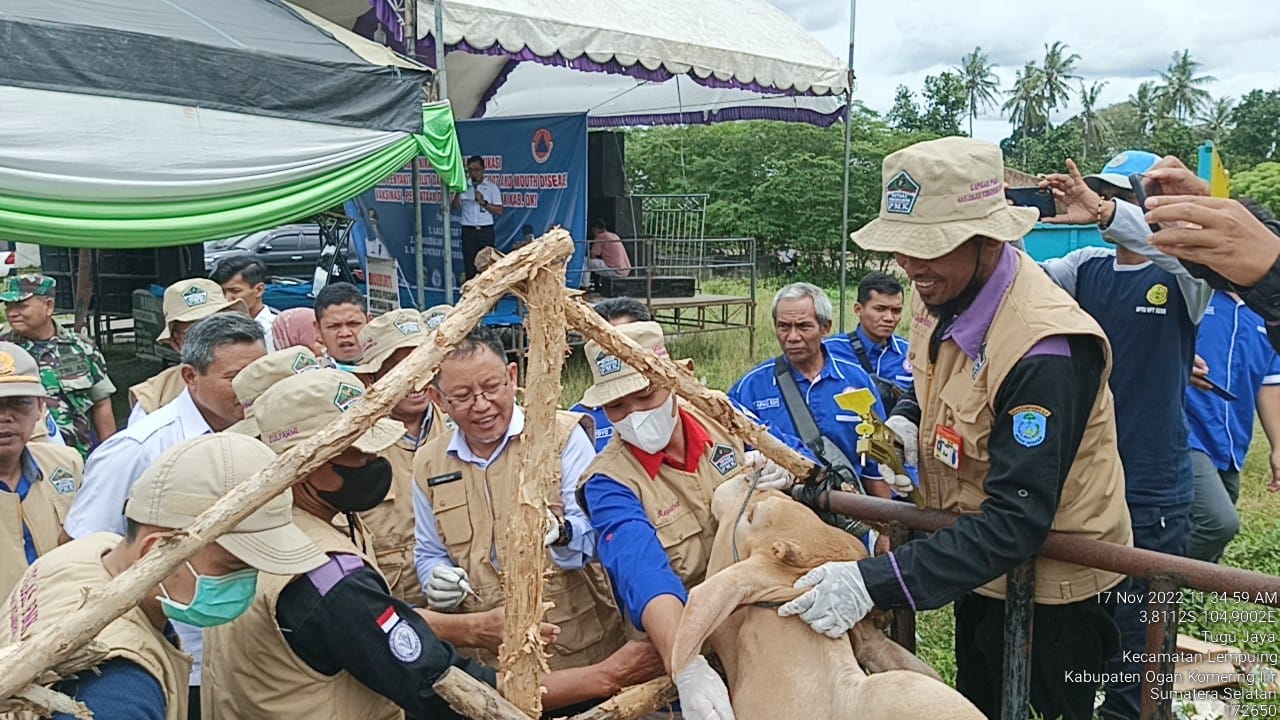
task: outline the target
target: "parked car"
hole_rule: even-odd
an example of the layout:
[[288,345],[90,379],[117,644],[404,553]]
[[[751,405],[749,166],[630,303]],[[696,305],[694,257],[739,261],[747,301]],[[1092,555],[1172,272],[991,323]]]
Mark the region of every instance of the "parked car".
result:
[[[247,252],[255,255],[265,263],[269,276],[278,276],[311,279],[320,256],[323,243],[319,226],[315,224],[291,224],[238,237],[212,241],[205,243],[205,269],[208,274],[219,259],[228,255]],[[354,273],[359,274],[359,259],[351,252],[347,252],[347,263]]]

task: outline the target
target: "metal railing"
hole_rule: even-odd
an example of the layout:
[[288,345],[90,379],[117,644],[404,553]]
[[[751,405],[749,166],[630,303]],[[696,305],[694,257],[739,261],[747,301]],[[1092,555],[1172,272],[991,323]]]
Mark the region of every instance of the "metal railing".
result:
[[[1280,607],[1280,577],[1054,532],[1050,533],[1037,555],[1150,581],[1146,649],[1143,655],[1147,660],[1142,677],[1140,717],[1144,720],[1171,720],[1176,647],[1183,587],[1198,590],[1220,598],[1244,599],[1255,604]],[[1034,597],[1034,556],[1007,573],[1004,650],[1004,684],[1002,689],[1001,714],[1002,720],[1025,720],[1030,717],[1030,675]],[[915,507],[911,504],[829,490],[818,494],[811,504],[817,509],[887,526],[894,545],[906,540],[912,530],[935,531],[953,525],[959,514]],[[908,610],[896,610],[892,630],[895,640],[914,652],[915,614]]]

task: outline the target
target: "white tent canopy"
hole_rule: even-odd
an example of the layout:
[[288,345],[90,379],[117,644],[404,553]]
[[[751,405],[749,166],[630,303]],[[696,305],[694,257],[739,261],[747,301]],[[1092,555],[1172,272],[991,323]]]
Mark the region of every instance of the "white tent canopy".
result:
[[[844,62],[831,55],[816,39],[766,0],[651,0],[641,3],[608,0],[444,0],[442,7],[449,98],[458,118],[537,114],[553,112],[588,112],[593,126],[687,123],[756,118],[800,121],[827,125],[839,119],[848,76]],[[372,33],[373,19],[359,14],[368,7],[363,0],[301,0],[301,4],[340,24]],[[418,57],[425,62],[434,62],[434,6],[425,0],[418,5]],[[402,30],[396,2],[373,0],[374,13],[394,39],[401,38]]]

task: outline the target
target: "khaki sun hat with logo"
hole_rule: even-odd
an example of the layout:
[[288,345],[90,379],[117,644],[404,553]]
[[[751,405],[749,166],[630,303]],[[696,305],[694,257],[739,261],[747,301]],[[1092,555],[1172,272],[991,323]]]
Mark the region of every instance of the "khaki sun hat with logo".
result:
[[256,401],[265,391],[279,381],[308,370],[319,368],[319,361],[311,349],[303,346],[295,346],[270,353],[255,360],[236,374],[232,381],[232,387],[243,409],[244,419],[229,427],[227,431],[259,437],[259,428],[253,408]]
[[359,331],[358,339],[362,349],[361,363],[351,368],[352,372],[360,374],[374,374],[379,372],[386,361],[400,348],[415,348],[423,342],[427,335],[428,328],[420,313],[413,309],[400,309],[387,312],[374,318]]
[[[584,393],[581,404],[587,407],[600,407],[645,388],[650,384],[649,379],[634,368],[624,363],[615,355],[609,353],[594,341],[587,341],[584,350],[592,373],[593,383]],[[669,358],[665,344],[663,331],[659,323],[650,321],[629,323],[613,326],[615,330],[631,339],[644,349],[652,352],[659,357]],[[682,360],[676,364],[687,365],[690,361]]]
[[48,395],[41,379],[38,364],[26,350],[11,342],[0,342],[0,397],[36,397],[43,398]]
[[954,250],[972,237],[981,236],[1007,242],[1019,240],[1033,228],[1038,219],[1038,209],[1012,206],[1006,203],[1003,184],[1004,166],[1001,150],[995,144],[969,138],[950,137],[914,144],[886,157],[882,164],[883,194],[879,217],[850,235],[854,242],[865,250],[900,253],[916,259],[936,259]]
[[171,337],[171,325],[175,322],[194,322],[214,314],[228,310],[248,313],[248,308],[242,299],[227,300],[220,286],[214,281],[203,278],[191,278],[177,281],[166,288],[163,299],[164,328],[156,339],[161,342]]
[[435,329],[441,324],[453,309],[453,306],[446,304],[441,304],[432,307],[422,312],[422,320],[427,330]]
[[[134,483],[125,507],[125,516],[138,523],[169,529],[186,529],[200,515],[234,488],[255,475],[276,459],[276,454],[258,440],[241,435],[217,433],[192,439],[168,449]],[[295,575],[309,572],[326,563],[328,558],[292,521],[292,494],[287,489],[243,520],[231,531],[218,537],[215,542],[247,564],[261,571],[279,575]]]
[[[354,407],[365,393],[363,384],[354,374],[330,368],[319,368],[284,378],[267,389],[255,402],[253,408],[262,439],[277,453],[282,453],[328,427],[346,411]],[[407,432],[403,424],[388,418],[381,418],[352,444],[361,452],[375,454],[395,444]]]

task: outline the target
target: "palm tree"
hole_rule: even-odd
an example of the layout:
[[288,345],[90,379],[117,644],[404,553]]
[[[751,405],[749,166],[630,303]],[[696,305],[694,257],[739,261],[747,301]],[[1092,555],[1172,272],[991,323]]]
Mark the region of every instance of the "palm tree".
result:
[[1043,69],[1043,91],[1045,98],[1046,114],[1060,106],[1065,106],[1071,91],[1068,81],[1081,79],[1079,75],[1075,74],[1075,64],[1081,57],[1075,53],[1066,54],[1070,47],[1060,41],[1056,41],[1051,45],[1045,43],[1045,53]]
[[993,71],[995,64],[990,62],[979,46],[962,58],[961,64],[954,69],[963,82],[967,100],[967,113],[969,117],[969,135],[973,137],[973,122],[979,111],[993,106],[997,103],[999,78]]
[[1097,104],[1101,90],[1106,86],[1106,82],[1094,82],[1087,89],[1081,80],[1080,89],[1080,100],[1082,108],[1079,117],[1082,125],[1083,145],[1081,159],[1086,161],[1091,141],[1097,147],[1103,146],[1110,131],[1108,123],[1098,112]]
[[1157,121],[1162,116],[1158,94],[1154,83],[1150,81],[1144,81],[1138,87],[1135,93],[1130,95],[1128,100],[1134,108],[1139,134],[1145,136],[1149,134]]
[[1047,123],[1046,97],[1044,91],[1044,75],[1042,69],[1036,65],[1035,61],[1028,61],[1021,70],[1017,71],[1013,87],[1007,94],[1009,98],[1001,108],[1009,114],[1011,124],[1022,132],[1023,165],[1027,160],[1027,151],[1026,142],[1029,131],[1043,129]]
[[1163,84],[1159,87],[1158,96],[1166,111],[1179,120],[1186,121],[1193,117],[1206,105],[1210,102],[1210,94],[1202,86],[1217,81],[1213,76],[1205,75],[1196,76],[1196,70],[1203,64],[1190,59],[1189,50],[1184,50],[1179,53],[1175,52],[1167,70],[1159,74]]
[[1231,127],[1231,116],[1235,106],[1234,100],[1227,95],[1208,103],[1198,118],[1204,131],[1216,145],[1220,138]]

